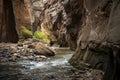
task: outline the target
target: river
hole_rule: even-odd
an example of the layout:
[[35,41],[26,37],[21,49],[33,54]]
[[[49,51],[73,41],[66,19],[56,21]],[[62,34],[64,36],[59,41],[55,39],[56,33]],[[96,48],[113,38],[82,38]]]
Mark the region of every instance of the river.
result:
[[[85,70],[79,70],[71,66],[68,62],[68,61],[71,57],[73,55],[74,51],[69,50],[69,48],[57,48],[56,51],[56,55],[54,57],[50,57],[50,59],[46,61],[39,62],[33,61],[26,61],[12,62],[8,62],[0,63],[0,80],[96,80],[98,79],[94,79],[92,75],[90,75],[89,71]],[[99,78],[98,80],[100,80]]]
[[71,69],[73,69],[72,65],[71,67],[70,64],[69,65],[68,61],[74,52],[74,51],[69,50],[66,48],[61,48],[58,52],[54,57],[50,57],[50,60],[41,62],[29,61],[12,62],[0,63],[0,80],[65,80],[69,79],[71,74],[70,74]]

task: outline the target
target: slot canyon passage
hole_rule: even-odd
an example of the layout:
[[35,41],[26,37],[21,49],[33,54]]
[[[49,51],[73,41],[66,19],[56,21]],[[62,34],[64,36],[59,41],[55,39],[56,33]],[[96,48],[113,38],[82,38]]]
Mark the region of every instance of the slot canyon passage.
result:
[[120,0],[0,0],[0,80],[120,80],[120,22]]

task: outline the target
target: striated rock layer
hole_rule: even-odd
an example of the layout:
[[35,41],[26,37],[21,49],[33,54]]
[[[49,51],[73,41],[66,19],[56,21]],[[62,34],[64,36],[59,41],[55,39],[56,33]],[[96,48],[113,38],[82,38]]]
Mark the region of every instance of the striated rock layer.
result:
[[[83,4],[83,9],[85,9],[84,15],[83,16],[82,25],[80,25],[78,26],[82,28],[79,31],[77,43],[77,47],[76,52],[70,60],[69,62],[78,68],[86,67],[85,66],[94,68],[101,69],[106,72],[103,78],[105,80],[119,80],[119,73],[120,67],[119,69],[120,63],[120,53],[119,55],[120,49],[120,41],[119,26],[120,20],[119,22],[120,11],[119,13],[120,5],[120,1],[118,0],[84,0]],[[74,2],[73,4],[75,4]],[[81,4],[80,6],[82,6]]]

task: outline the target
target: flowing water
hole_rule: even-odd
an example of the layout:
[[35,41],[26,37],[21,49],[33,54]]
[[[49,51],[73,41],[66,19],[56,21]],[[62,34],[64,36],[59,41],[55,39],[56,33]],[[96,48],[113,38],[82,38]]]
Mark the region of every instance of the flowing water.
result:
[[72,51],[67,48],[63,48],[59,49],[56,49],[57,54],[53,57],[49,57],[51,58],[47,61],[39,62],[32,61],[28,61],[12,62],[0,63],[0,80],[71,80],[76,80],[76,78],[74,79],[73,74],[74,71],[72,70],[76,69],[72,67],[68,62],[68,61],[74,52],[75,51]]
[[69,50],[69,48],[55,48],[56,54],[54,57],[48,57],[50,58],[46,61],[39,62],[33,61],[26,61],[12,62],[8,62],[0,63],[0,80],[101,80],[102,78],[102,72],[97,70],[88,69],[80,70],[76,69],[69,64],[68,61],[71,57],[73,55],[74,51]]

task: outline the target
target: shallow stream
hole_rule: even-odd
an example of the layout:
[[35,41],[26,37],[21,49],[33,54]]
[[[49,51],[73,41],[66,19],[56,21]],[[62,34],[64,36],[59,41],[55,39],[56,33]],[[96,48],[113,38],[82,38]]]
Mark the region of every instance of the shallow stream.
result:
[[72,51],[67,48],[65,49],[66,48],[63,48],[56,50],[57,54],[53,57],[50,57],[50,59],[46,61],[41,62],[29,61],[12,62],[0,63],[0,80],[76,80],[74,79],[73,78],[73,70],[76,69],[72,67],[68,62],[68,61],[74,52],[75,51]]

